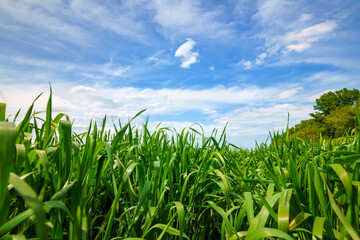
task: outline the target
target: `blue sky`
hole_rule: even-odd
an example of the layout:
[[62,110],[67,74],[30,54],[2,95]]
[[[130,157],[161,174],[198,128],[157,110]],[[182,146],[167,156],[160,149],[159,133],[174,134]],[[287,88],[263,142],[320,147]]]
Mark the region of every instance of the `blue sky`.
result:
[[150,126],[154,127],[160,122],[165,126],[174,127],[179,130],[199,122],[208,134],[215,128],[221,129],[228,123],[227,140],[244,147],[253,147],[255,140],[262,141],[267,138],[269,131],[282,129],[286,126],[288,113],[290,114],[290,125],[298,124],[302,119],[308,119],[316,98],[328,91],[346,88],[360,88],[360,2],[356,0],[307,1],[269,0],[186,1],[142,0],[107,1],[81,0],[48,1],[32,0],[25,1],[9,0],[0,0],[0,102],[7,102],[9,115],[15,113],[19,108],[26,109],[39,93],[45,92],[36,105],[36,110],[44,110],[49,92],[49,81],[53,87],[55,111],[69,113],[74,122],[74,129],[81,129],[88,125],[90,119],[101,120],[106,113],[108,118],[126,120],[142,109],[148,109],[138,121],[143,121],[149,116]]

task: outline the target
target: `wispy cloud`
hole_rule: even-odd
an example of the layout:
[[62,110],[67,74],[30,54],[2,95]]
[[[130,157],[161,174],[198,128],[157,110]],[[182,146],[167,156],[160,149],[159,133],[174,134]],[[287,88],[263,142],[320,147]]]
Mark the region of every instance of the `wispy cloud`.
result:
[[285,48],[286,48],[285,52],[289,52],[294,51],[301,52],[310,47],[311,47],[311,44],[317,42],[321,39],[325,37],[327,33],[331,32],[338,25],[333,21],[326,21],[306,28],[298,32],[288,32],[284,37],[284,42],[286,46]]
[[198,62],[197,58],[199,55],[197,51],[195,52],[194,53],[193,49],[196,44],[196,42],[189,38],[187,38],[185,43],[184,43],[177,49],[175,53],[175,57],[180,57],[182,61],[180,67],[185,68],[190,68],[190,65],[195,63]]
[[247,70],[252,68],[253,66],[252,62],[248,60],[242,60],[236,65],[239,66],[240,66]]
[[217,127],[228,123],[228,135],[233,137],[250,136],[255,136],[259,135],[266,136],[271,130],[282,130],[286,127],[288,112],[290,115],[290,124],[298,123],[301,120],[309,118],[308,114],[312,111],[312,105],[298,104],[276,104],[266,107],[245,107],[237,108],[232,111],[219,115],[215,120]]
[[0,2],[1,23],[2,22],[11,27],[6,28],[14,33],[21,33],[22,36],[26,35],[27,38],[34,39],[38,38],[37,41],[45,40],[51,38],[55,38],[67,42],[72,42],[78,44],[85,44],[90,35],[88,31],[76,24],[66,17],[63,16],[64,12],[62,4],[52,1],[48,1],[46,3],[35,1],[16,1],[5,0]]
[[[306,117],[310,110],[309,106],[301,103],[301,98],[292,104],[286,103],[281,103],[282,98],[295,96],[299,89],[265,88],[255,86],[243,87],[233,87],[227,88],[222,86],[204,89],[170,89],[166,88],[158,89],[126,87],[113,88],[104,86],[100,83],[90,86],[65,83],[53,84],[54,98],[54,111],[61,111],[69,114],[75,121],[75,127],[80,128],[87,125],[90,119],[101,120],[106,114],[110,120],[119,118],[125,121],[143,109],[147,109],[146,115],[150,115],[150,119],[159,116],[173,116],[174,122],[163,122],[174,125],[179,131],[184,126],[190,127],[193,122],[202,123],[207,129],[222,128],[229,122],[229,135],[235,137],[235,135],[248,136],[254,136],[267,133],[271,129],[281,129],[286,126],[287,113],[291,112],[292,120],[297,121]],[[15,84],[0,85],[0,89],[6,89],[0,97],[0,101],[8,102],[10,112],[15,113],[19,107],[27,107],[30,103],[41,90],[48,92],[48,85],[44,84],[39,85],[33,84]],[[37,111],[45,109],[47,97],[43,96],[36,106]],[[190,117],[195,111],[204,116],[199,118],[195,121]],[[250,144],[245,142],[237,142],[245,147]],[[183,121],[176,120],[180,115]],[[23,93],[27,98],[20,97]],[[2,95],[6,96],[5,100]]]
[[301,15],[300,18],[300,22],[306,22],[312,19],[313,19],[313,15],[311,14],[305,13]]
[[279,99],[283,99],[288,98],[293,96],[301,90],[304,88],[300,87],[297,87],[297,88],[286,90],[280,93],[278,97]]
[[242,63],[245,69],[250,69],[254,64],[259,65],[263,64],[266,58],[283,54],[287,54],[291,52],[302,52],[311,47],[315,43],[327,37],[327,34],[334,30],[337,25],[335,21],[331,20],[332,21],[327,21],[304,28],[298,31],[285,32],[282,36],[276,35],[273,38],[267,37],[266,45],[264,47],[264,52],[258,55],[256,59],[252,62],[248,60],[242,60],[241,64]]
[[261,31],[257,31],[252,37],[264,42],[259,46],[257,51],[261,51],[254,60],[248,59],[243,59],[242,62],[247,64],[243,65],[244,69],[248,69],[257,65],[261,65],[268,60],[274,61],[283,55],[290,54],[293,52],[301,53],[310,48],[315,44],[320,44],[322,40],[327,40],[332,32],[335,30],[338,25],[337,21],[330,16],[325,20],[322,18],[316,19],[313,14],[306,12],[301,12],[302,1],[270,0],[262,0],[258,2],[258,9],[252,18],[257,29],[261,29]]
[[267,56],[267,53],[265,52],[260,54],[259,54],[255,61],[256,64],[259,65],[263,64],[264,60]]
[[134,39],[140,41],[147,41],[146,33],[149,33],[145,25],[144,21],[139,21],[139,8],[143,9],[147,5],[140,1],[134,1],[131,5],[129,1],[124,1],[120,4],[116,4],[109,2],[102,2],[101,4],[95,1],[76,0],[72,0],[70,4],[70,8],[76,17],[83,19],[89,22],[94,25],[98,26],[106,30],[114,32],[119,35],[124,36],[127,38]]
[[330,86],[337,86],[345,82],[348,87],[355,86],[360,82],[360,78],[358,73],[335,71],[321,71],[315,73],[304,79],[305,82],[319,85]]
[[258,0],[257,3],[257,12],[253,15],[253,19],[263,26],[270,27],[265,30],[273,32],[277,29],[279,29],[275,31],[284,31],[288,27],[287,24],[292,22],[296,16],[295,14],[298,8],[301,3],[296,1],[278,0]]
[[215,40],[225,40],[234,34],[234,30],[231,24],[224,21],[226,15],[221,8],[212,8],[211,10],[203,8],[200,1],[184,0],[167,1],[163,0],[155,0],[150,4],[155,12],[154,21],[161,26],[161,32],[167,36],[173,37],[174,36],[201,36],[207,38],[211,38]]
[[[94,46],[101,36],[106,32],[114,34],[124,38],[134,40],[145,45],[150,45],[152,40],[152,32],[153,30],[144,17],[146,16],[145,11],[149,11],[145,3],[137,1],[123,1],[115,3],[110,1],[105,1],[100,4],[96,1],[91,0],[87,1],[82,0],[62,1],[40,1],[36,0],[22,1],[16,0],[12,1],[8,0],[0,1],[0,28],[10,33],[12,38],[17,37],[16,41],[25,41],[34,45],[40,48],[46,48],[47,52],[51,50],[51,46],[66,48],[70,44],[75,44],[82,47]],[[102,33],[100,35],[95,33]]]
[[69,62],[49,60],[37,59],[20,56],[8,56],[0,55],[0,63],[5,61],[8,65],[10,63],[16,64],[17,67],[26,66],[59,72],[76,72],[77,74],[84,75],[93,73],[100,74],[104,76],[108,76],[121,77],[132,67],[130,66],[125,66],[118,64],[114,63],[110,61],[103,64],[96,64],[86,65],[73,63]]

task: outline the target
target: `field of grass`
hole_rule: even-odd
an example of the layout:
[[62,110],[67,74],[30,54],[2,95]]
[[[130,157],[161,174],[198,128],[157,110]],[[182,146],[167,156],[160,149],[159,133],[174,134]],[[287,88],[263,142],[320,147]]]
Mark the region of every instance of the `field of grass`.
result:
[[0,105],[0,239],[23,239],[27,238],[50,239],[225,239],[359,239],[360,169],[360,131],[355,131],[354,135],[330,141],[306,142],[296,139],[288,139],[285,134],[273,134],[271,146],[261,145],[252,150],[244,150],[227,143],[225,131],[208,137],[192,128],[185,129],[180,133],[170,134],[168,129],[160,128],[150,132],[146,124],[137,129],[130,123],[114,123],[113,132],[105,131],[105,121],[99,125],[93,122],[85,133],[74,134],[67,116],[63,114],[52,116],[51,94],[44,119],[39,118],[31,106],[22,120],[15,126],[14,122],[6,121],[5,104]]

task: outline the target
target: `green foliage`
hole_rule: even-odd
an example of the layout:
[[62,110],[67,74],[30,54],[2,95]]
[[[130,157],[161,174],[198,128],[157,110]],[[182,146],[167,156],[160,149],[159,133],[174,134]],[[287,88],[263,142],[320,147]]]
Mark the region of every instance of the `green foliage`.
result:
[[[100,128],[96,123],[90,123],[88,131],[81,134],[73,133],[71,124],[63,113],[52,118],[50,97],[48,104],[45,121],[32,112],[32,106],[16,129],[13,123],[0,122],[0,150],[1,190],[0,197],[6,204],[0,213],[0,238],[7,239],[44,238],[57,239],[223,239],[231,240],[242,239],[359,239],[360,175],[360,136],[358,131],[353,137],[345,137],[330,141],[306,142],[300,139],[274,133],[271,146],[261,145],[252,150],[244,150],[227,143],[224,129],[219,138],[216,129],[210,137],[192,128],[185,129],[179,133],[168,134],[168,129],[159,127],[151,133],[145,123],[142,131],[128,123],[114,126],[115,133],[105,130],[105,118]],[[310,129],[317,123],[313,120],[301,122],[302,129]]]
[[360,92],[358,89],[348,90],[347,88],[343,88],[343,89],[333,92],[331,91],[322,95],[319,99],[316,99],[316,104],[314,107],[314,109],[319,111],[323,116],[327,115],[332,111],[339,107],[347,106],[348,105],[352,105],[359,101],[360,96]]
[[325,116],[325,120],[324,121],[327,125],[331,132],[330,134],[335,137],[340,137],[347,131],[351,130],[355,128],[355,121],[356,115],[359,110],[359,108],[354,105],[346,105],[348,106],[339,107],[331,111],[330,112],[329,114]]
[[306,120],[302,120],[301,123],[292,128],[288,129],[291,135],[291,139],[294,135],[295,137],[310,141],[318,141],[320,138],[322,132],[324,132],[325,128],[324,124],[322,124],[318,122],[314,119],[310,119]]
[[334,92],[329,92],[324,94],[318,99],[316,99],[316,104],[314,108],[317,112],[309,114],[312,118],[312,119],[300,121],[301,123],[290,129],[290,134],[295,135],[299,138],[311,141],[315,141],[319,140],[321,136],[329,138],[335,138],[343,136],[346,133],[350,133],[355,127],[355,118],[356,114],[359,110],[359,105],[360,91],[356,89],[350,90],[345,88]]

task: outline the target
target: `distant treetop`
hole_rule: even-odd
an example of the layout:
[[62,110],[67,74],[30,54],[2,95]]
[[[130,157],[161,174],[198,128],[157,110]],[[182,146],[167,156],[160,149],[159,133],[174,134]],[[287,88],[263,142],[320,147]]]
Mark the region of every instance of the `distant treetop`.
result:
[[330,113],[330,111],[334,110],[335,108],[350,105],[352,105],[359,101],[360,95],[360,91],[357,89],[349,90],[346,88],[341,89],[343,90],[334,91],[336,92],[331,92],[331,91],[322,95],[319,99],[316,99],[316,104],[314,107],[315,110],[317,110],[323,114],[321,115],[326,115]]
[[322,95],[320,98],[316,99],[316,105],[314,105],[315,113],[311,113],[310,115],[313,119],[304,120],[299,124],[295,125],[295,127],[291,128],[291,132],[296,132],[296,137],[309,140],[319,140],[320,134],[325,137],[332,138],[340,137],[355,128],[355,123],[356,115],[359,110],[360,91],[357,89],[349,90],[346,88],[342,89],[334,92],[330,91]]

